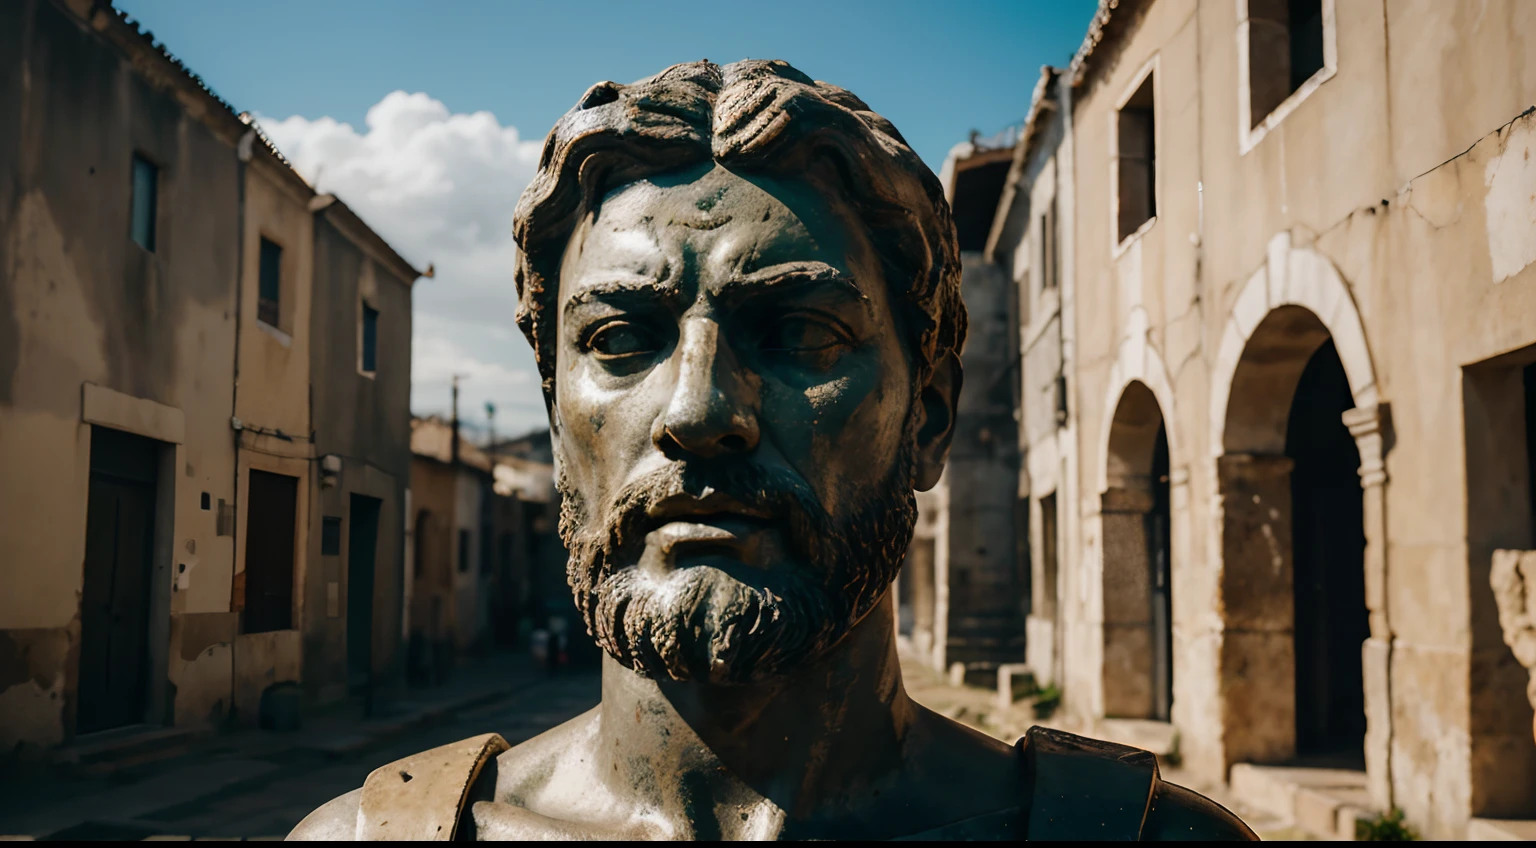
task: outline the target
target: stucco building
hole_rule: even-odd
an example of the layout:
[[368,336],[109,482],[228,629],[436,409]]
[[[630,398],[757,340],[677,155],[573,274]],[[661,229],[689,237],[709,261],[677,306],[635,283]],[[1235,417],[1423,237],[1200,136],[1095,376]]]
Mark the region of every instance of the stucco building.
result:
[[[1489,573],[1495,548],[1536,548],[1533,471],[1536,376],[1536,63],[1529,62],[1536,8],[1523,2],[1123,1],[1104,2],[1071,66],[1044,74],[986,254],[1020,284],[1025,485],[1030,494],[1033,591],[1028,660],[1038,673],[1059,680],[1067,713],[1087,719],[1136,719],[1170,728],[1189,772],[1205,780],[1245,779],[1247,764],[1320,763],[1358,776],[1358,807],[1401,810],[1428,836],[1463,837],[1477,818],[1536,818],[1536,756],[1524,670],[1501,638]],[[1041,401],[1055,364],[1066,388],[1057,425]],[[1040,346],[1059,314],[1061,344]],[[1055,493],[1053,523],[1041,495]]]
[[[0,94],[0,198],[0,616],[0,745],[8,754],[46,749],[101,731],[257,723],[264,693],[277,683],[301,684],[315,703],[345,696],[346,622],[371,617],[371,670],[386,678],[398,664],[404,502],[408,483],[410,285],[418,275],[339,202],[314,193],[251,124],[108,3],[85,0],[25,0],[0,7],[0,53],[8,64]],[[370,598],[349,608],[333,564],[335,531],[357,522],[356,497],[379,498]]]

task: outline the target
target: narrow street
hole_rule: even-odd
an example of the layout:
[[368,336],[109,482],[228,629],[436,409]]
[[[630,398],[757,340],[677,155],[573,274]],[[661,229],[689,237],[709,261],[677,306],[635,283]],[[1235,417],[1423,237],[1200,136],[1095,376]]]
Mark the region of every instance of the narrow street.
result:
[[599,692],[596,671],[552,678],[530,677],[511,692],[475,705],[441,711],[407,732],[391,734],[372,743],[366,733],[304,731],[292,738],[261,732],[237,733],[205,740],[183,756],[94,778],[46,780],[0,777],[0,834],[55,839],[197,839],[278,840],[319,804],[359,786],[372,770],[407,755],[470,736],[495,730],[516,745],[595,706]]

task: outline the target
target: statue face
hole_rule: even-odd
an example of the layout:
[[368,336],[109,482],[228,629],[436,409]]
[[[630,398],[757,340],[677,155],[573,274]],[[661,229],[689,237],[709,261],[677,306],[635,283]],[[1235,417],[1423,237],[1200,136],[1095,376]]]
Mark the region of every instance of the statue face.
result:
[[879,261],[850,206],[807,182],[738,173],[709,164],[615,188],[573,233],[560,271],[554,418],[561,459],[562,535],[571,551],[570,577],[578,605],[598,642],[618,660],[650,676],[728,683],[770,678],[833,646],[885,594],[909,540],[913,518],[913,373]]

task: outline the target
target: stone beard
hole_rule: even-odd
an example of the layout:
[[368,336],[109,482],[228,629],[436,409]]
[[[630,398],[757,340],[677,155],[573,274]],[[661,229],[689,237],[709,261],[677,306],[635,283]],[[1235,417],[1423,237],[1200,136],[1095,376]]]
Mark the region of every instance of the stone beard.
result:
[[[673,464],[629,484],[598,514],[562,473],[556,483],[563,498],[559,530],[569,552],[568,580],[589,633],[616,661],[650,678],[740,685],[783,675],[835,647],[884,595],[894,580],[911,539],[916,513],[911,450],[904,449],[888,478],[871,490],[852,493],[846,519],[834,520],[802,479],[788,472],[767,470],[746,460]],[[696,564],[674,570],[648,568],[643,562],[649,509],[676,495],[707,496],[711,491],[730,497],[781,526],[787,562],[765,569],[726,564]]]

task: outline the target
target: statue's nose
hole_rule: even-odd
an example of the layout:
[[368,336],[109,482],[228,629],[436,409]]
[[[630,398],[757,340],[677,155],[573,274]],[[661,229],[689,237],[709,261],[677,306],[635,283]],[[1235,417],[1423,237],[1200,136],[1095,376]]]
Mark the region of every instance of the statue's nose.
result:
[[711,458],[732,454],[749,454],[757,448],[760,437],[757,412],[758,398],[750,376],[745,372],[728,343],[720,337],[719,326],[714,320],[696,319],[684,322],[675,356],[675,383],[667,405],[653,425],[652,436],[657,448],[670,458],[678,460],[688,456]]

